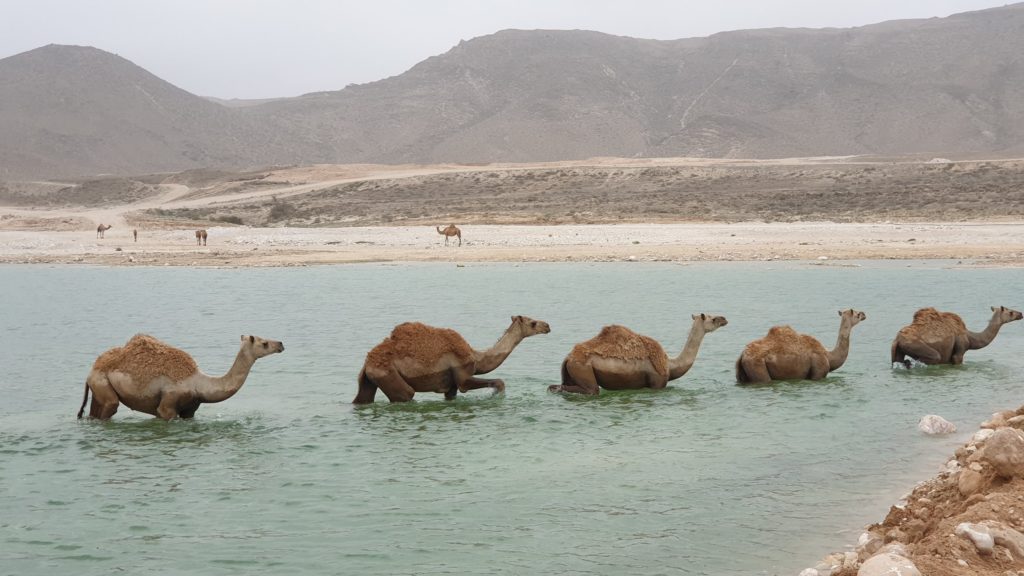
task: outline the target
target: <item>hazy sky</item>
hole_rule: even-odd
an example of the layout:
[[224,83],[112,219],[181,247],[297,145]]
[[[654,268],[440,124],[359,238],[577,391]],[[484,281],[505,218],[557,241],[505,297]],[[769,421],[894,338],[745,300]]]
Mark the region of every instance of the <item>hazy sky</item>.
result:
[[716,0],[362,0],[0,0],[0,59],[50,43],[89,45],[123,56],[156,75],[194,94],[227,98],[261,98],[339,89],[350,83],[363,83],[402,73],[425,58],[445,52],[460,41],[506,29],[585,29],[641,38],[670,39],[709,35],[720,31],[764,27],[851,27],[893,19],[933,17],[1005,4],[989,0]]

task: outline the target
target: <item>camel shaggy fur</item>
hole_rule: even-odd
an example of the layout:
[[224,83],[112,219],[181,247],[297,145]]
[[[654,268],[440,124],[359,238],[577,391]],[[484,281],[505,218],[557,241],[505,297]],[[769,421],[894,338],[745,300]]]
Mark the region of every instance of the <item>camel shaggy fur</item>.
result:
[[850,309],[839,311],[841,321],[837,343],[830,352],[816,338],[796,332],[789,326],[776,326],[771,328],[766,336],[747,345],[735,365],[737,381],[742,384],[753,383],[765,383],[774,380],[801,379],[816,380],[821,379],[844,364],[848,355],[850,334],[854,326],[866,319],[866,314]]
[[190,355],[149,335],[137,334],[124,346],[111,349],[100,355],[94,363],[86,382],[82,405],[78,413],[78,419],[82,417],[91,390],[93,397],[90,407],[90,417],[106,420],[112,417],[122,403],[133,410],[144,412],[168,420],[175,417],[192,418],[200,404],[220,402],[234,395],[244,383],[254,362],[261,357],[284,351],[283,343],[252,336],[242,336],[240,349],[230,370],[223,377],[212,377],[201,372]]
[[726,317],[701,314],[692,316],[693,323],[686,343],[681,353],[676,358],[669,358],[660,344],[652,338],[634,332],[620,325],[605,326],[596,337],[575,345],[561,365],[561,385],[550,386],[548,391],[598,395],[601,388],[612,390],[645,388],[660,389],[665,388],[668,382],[682,377],[692,367],[705,334],[728,324]]
[[495,370],[522,340],[533,335],[550,333],[548,323],[523,316],[512,316],[512,323],[495,345],[484,351],[476,351],[454,330],[429,326],[418,322],[403,323],[396,326],[388,337],[369,352],[358,378],[359,391],[352,403],[357,404],[373,403],[378,387],[393,402],[403,402],[411,400],[416,392],[434,392],[444,394],[447,400],[455,399],[457,393],[490,386],[497,392],[504,391],[504,382],[499,379],[484,379],[474,377]]
[[981,332],[972,332],[967,329],[961,317],[954,313],[938,311],[931,307],[919,309],[914,315],[912,323],[900,329],[891,346],[891,362],[904,364],[909,369],[912,365],[911,358],[928,365],[944,364],[961,365],[966,351],[983,348],[992,342],[1002,325],[1022,318],[1021,312],[1004,307],[990,307],[993,313],[986,328]]

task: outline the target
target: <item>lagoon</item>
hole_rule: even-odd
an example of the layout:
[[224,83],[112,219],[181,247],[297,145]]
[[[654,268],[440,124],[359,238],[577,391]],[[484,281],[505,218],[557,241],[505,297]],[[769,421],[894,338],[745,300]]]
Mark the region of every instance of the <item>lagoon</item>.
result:
[[[0,366],[0,565],[4,574],[555,574],[795,574],[827,553],[855,543],[862,525],[881,520],[892,503],[937,469],[991,412],[1021,405],[1024,323],[1007,325],[989,348],[968,353],[965,366],[894,369],[888,364],[890,340],[921,305],[958,312],[972,330],[982,329],[994,304],[1019,309],[1024,270],[973,268],[946,261],[872,261],[832,267],[803,262],[739,263],[378,264],[270,269],[133,268],[0,266]],[[98,354],[138,332],[147,332],[189,352],[208,374],[227,371],[242,333],[283,340],[286,351],[259,361],[241,392],[225,403],[201,406],[194,421],[162,422],[122,407],[110,423],[75,420],[89,367]],[[402,321],[415,320],[459,330],[478,349],[495,342],[516,313],[548,321],[553,332],[525,340],[493,375],[507,381],[504,396],[477,390],[446,403],[440,395],[419,394],[411,404],[351,407],[364,354]],[[706,337],[692,371],[663,391],[607,392],[594,399],[547,394],[570,347],[615,322],[658,339],[671,355],[681,350],[694,312],[725,315],[730,324]],[[837,310],[852,307],[868,314],[854,330],[848,363],[823,381],[740,387],[734,382],[733,363],[745,344],[784,322],[832,347],[839,324]],[[928,438],[915,429],[920,416],[936,413],[959,425],[960,433]]]

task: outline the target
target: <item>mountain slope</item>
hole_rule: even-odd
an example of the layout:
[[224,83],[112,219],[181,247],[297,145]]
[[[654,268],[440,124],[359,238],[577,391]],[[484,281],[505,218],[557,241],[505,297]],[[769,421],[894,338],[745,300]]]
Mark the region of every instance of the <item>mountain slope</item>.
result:
[[265,137],[266,129],[226,108],[177,88],[124,59],[95,48],[51,45],[0,60],[0,178],[28,175],[62,176],[101,172],[120,173],[184,169],[190,167],[267,161],[270,157],[252,153],[246,142]]
[[372,83],[240,107],[227,107],[176,88],[122,58],[96,49],[52,45],[0,60],[0,179],[177,170],[200,167],[238,168],[283,163],[543,161],[608,156],[773,157],[860,154],[929,154],[939,156],[1010,156],[1024,154],[1024,3],[943,18],[897,21],[850,29],[773,29],[727,32],[704,38],[663,41],[635,39],[585,31],[509,30],[463,42],[444,54],[426,59],[403,74]]

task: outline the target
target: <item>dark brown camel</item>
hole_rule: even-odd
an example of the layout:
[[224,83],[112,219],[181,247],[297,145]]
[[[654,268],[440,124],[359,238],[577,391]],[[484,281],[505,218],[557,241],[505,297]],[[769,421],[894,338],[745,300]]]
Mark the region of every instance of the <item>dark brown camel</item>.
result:
[[205,246],[207,242],[207,231],[204,229],[200,229],[195,232],[195,236],[197,241],[197,245],[201,245]]

